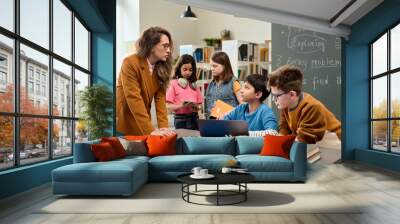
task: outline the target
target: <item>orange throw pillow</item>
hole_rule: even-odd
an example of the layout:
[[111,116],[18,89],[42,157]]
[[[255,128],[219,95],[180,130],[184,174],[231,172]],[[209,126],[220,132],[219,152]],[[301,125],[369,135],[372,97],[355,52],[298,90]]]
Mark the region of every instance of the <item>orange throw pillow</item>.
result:
[[110,143],[110,144],[114,150],[115,154],[117,157],[118,158],[125,157],[126,155],[126,151],[120,142],[118,138],[119,137],[103,137],[101,140],[101,142],[106,142]]
[[104,161],[109,161],[117,158],[117,157],[113,148],[111,144],[107,142],[103,142],[98,144],[93,144],[91,145],[91,149],[97,161],[103,162]]
[[175,155],[176,153],[176,147],[177,134],[170,136],[164,136],[152,135],[148,136],[147,141],[146,139],[148,150],[148,156],[155,157],[153,156],[170,155]]
[[260,153],[260,155],[265,156],[278,156],[283,157],[289,159],[290,157],[290,149],[294,141],[295,141],[296,135],[277,136],[269,135],[265,135],[264,138],[264,142],[263,147]]
[[122,136],[123,138],[130,141],[134,141],[138,140],[142,141],[146,141],[148,137],[148,135],[145,135],[141,136]]

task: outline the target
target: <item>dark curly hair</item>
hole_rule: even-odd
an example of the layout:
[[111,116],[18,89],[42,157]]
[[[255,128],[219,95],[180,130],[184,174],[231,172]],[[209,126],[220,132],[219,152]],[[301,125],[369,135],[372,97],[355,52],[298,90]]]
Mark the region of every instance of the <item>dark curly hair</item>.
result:
[[174,79],[178,79],[183,77],[181,73],[181,69],[182,65],[187,64],[191,64],[192,68],[192,74],[188,80],[189,81],[192,83],[196,82],[197,80],[196,71],[196,63],[194,59],[191,55],[185,54],[181,56],[180,56],[178,60],[175,65],[174,70]]
[[270,95],[270,91],[267,90],[266,83],[268,79],[267,75],[256,74],[252,74],[246,77],[246,82],[253,86],[255,90],[255,93],[260,92],[262,93],[262,95],[260,99],[260,102],[262,102]]

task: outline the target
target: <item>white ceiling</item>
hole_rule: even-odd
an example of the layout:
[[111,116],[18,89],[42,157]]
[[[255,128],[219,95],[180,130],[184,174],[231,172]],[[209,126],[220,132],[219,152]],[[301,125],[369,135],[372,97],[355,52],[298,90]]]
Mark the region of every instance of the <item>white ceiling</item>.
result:
[[[344,37],[347,37],[351,31],[351,25],[353,24],[381,3],[383,0],[296,0],[166,0],[176,3],[204,9],[214,11],[230,14],[240,17],[255,19],[312,30]],[[352,4],[336,18],[335,16],[350,3]]]
[[332,17],[350,2],[350,0],[249,0],[245,1],[241,0],[224,0],[226,1],[233,2],[241,4],[245,4],[257,7],[261,7],[267,9],[273,9],[279,11],[286,12],[303,16],[306,16],[314,18],[321,19],[329,21]]

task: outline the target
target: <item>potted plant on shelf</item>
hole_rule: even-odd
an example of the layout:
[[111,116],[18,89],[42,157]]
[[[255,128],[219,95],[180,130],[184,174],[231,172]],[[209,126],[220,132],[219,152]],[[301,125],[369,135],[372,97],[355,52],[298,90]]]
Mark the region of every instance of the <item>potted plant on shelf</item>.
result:
[[217,48],[217,49],[221,47],[221,39],[217,38],[204,38],[203,41],[205,42],[207,46]]
[[88,139],[91,140],[96,139],[107,136],[110,136],[110,134],[107,130],[111,128],[112,124],[112,101],[113,103],[112,93],[109,88],[104,85],[100,84],[96,84],[87,87],[82,91],[80,92],[79,105],[82,110],[81,119],[87,128],[88,135]]

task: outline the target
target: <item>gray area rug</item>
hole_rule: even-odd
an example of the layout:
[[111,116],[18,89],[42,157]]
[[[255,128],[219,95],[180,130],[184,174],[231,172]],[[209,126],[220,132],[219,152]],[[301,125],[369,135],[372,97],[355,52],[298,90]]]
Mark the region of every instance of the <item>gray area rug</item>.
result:
[[[344,200],[335,194],[316,184],[289,184],[275,183],[270,184],[262,183],[248,184],[249,189],[247,201],[236,205],[218,206],[197,205],[188,203],[182,200],[181,195],[181,185],[177,183],[151,183],[145,185],[134,195],[130,197],[78,197],[66,196],[58,197],[53,201],[39,208],[35,213],[70,214],[95,214],[102,213],[114,214],[137,213],[360,213],[359,205]],[[210,192],[211,196],[195,196],[191,198],[194,202],[205,203],[212,205],[216,202],[214,193]],[[197,190],[209,190],[216,189],[214,185],[201,185]],[[224,197],[222,203],[228,203],[241,198],[231,197]],[[223,186],[227,190],[232,189],[236,186]]]

